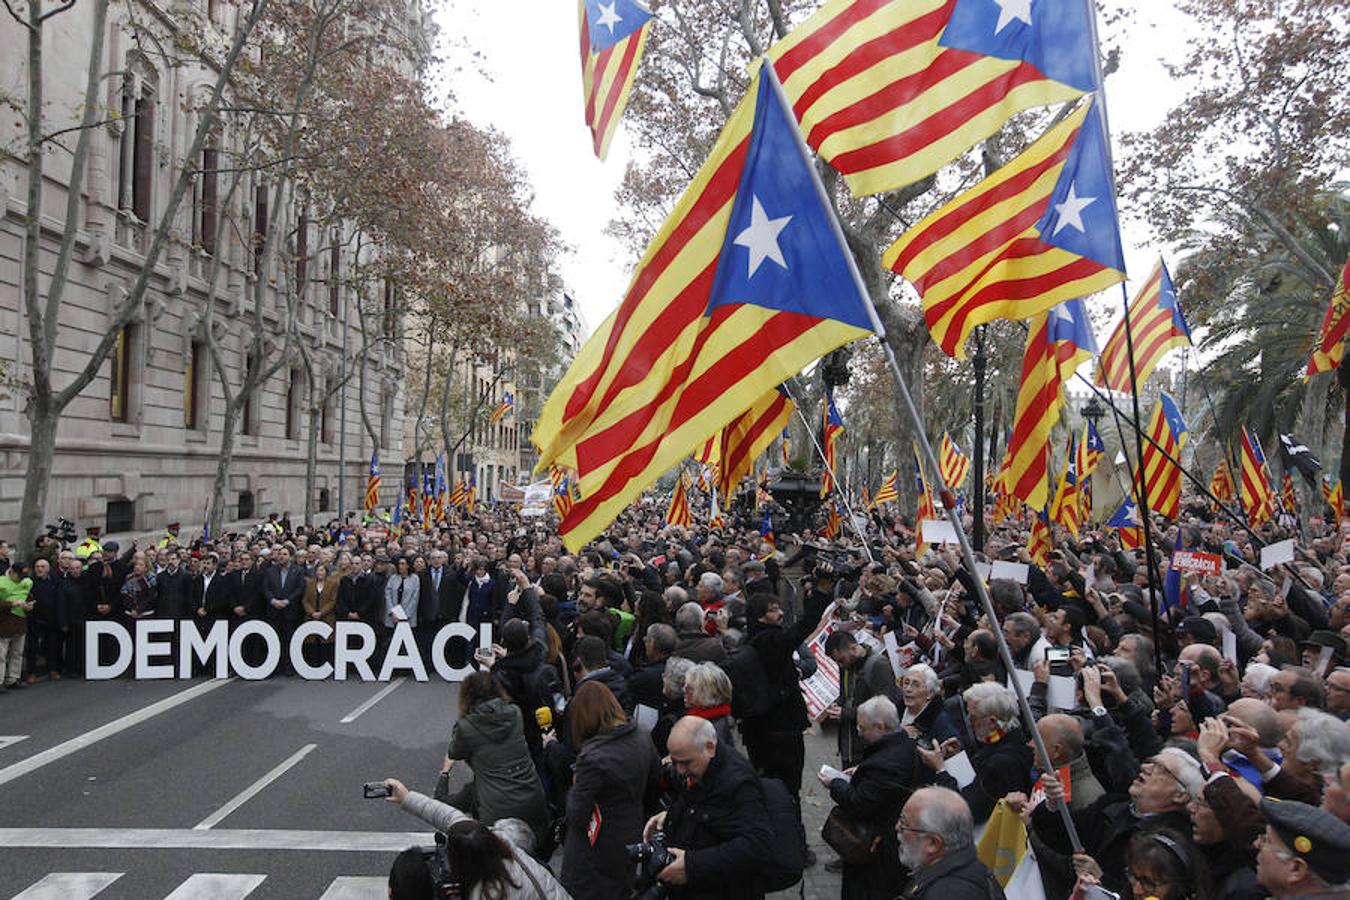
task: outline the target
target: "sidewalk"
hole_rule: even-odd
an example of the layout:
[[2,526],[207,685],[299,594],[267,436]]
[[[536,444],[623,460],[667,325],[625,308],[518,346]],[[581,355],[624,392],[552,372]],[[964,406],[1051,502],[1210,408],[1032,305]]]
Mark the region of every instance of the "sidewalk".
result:
[[823,733],[818,725],[814,725],[805,736],[805,762],[802,791],[802,814],[808,847],[817,855],[816,865],[805,872],[801,883],[788,890],[767,895],[772,898],[807,898],[811,900],[840,897],[842,882],[841,874],[827,871],[825,865],[827,861],[837,858],[837,854],[821,840],[821,829],[833,805],[826,790],[816,776],[822,764],[828,763],[837,767],[839,763],[836,740],[833,732]]

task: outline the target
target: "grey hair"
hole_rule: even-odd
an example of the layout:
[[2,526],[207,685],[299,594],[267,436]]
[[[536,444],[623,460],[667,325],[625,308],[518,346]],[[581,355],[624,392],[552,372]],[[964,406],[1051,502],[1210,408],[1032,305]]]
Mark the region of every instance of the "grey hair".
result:
[[1178,770],[1175,774],[1177,779],[1192,797],[1198,797],[1203,790],[1205,782],[1203,770],[1199,762],[1192,756],[1184,750],[1174,747],[1167,747],[1160,751],[1154,758],[1166,757],[1175,761]]
[[1019,712],[1015,696],[1006,686],[988,682],[982,682],[967,688],[963,695],[968,710],[981,715],[991,715],[996,719],[1000,727],[1008,731],[1017,726]]
[[914,827],[942,839],[946,855],[974,846],[974,829],[972,813],[967,803],[959,793],[943,787],[924,787],[913,793],[912,798],[923,801]]
[[1295,756],[1304,763],[1317,762],[1316,770],[1319,775],[1335,774],[1346,760],[1350,758],[1350,725],[1323,711],[1305,707],[1297,713],[1299,738]]
[[1015,632],[1020,635],[1029,635],[1032,642],[1038,641],[1042,634],[1041,628],[1034,616],[1024,612],[1016,612],[1007,616],[1005,621],[1010,624]]
[[1250,676],[1253,681],[1251,687],[1264,694],[1268,691],[1271,678],[1280,671],[1273,666],[1255,661],[1250,661],[1246,667],[1242,680],[1245,682]]
[[685,694],[690,695],[690,706],[706,708],[729,703],[732,697],[732,686],[729,678],[721,668],[712,662],[703,662],[691,668],[685,677]]
[[677,635],[673,627],[664,623],[655,623],[648,627],[645,637],[651,641],[653,648],[663,656],[667,656],[673,652],[678,642]]
[[672,657],[667,660],[663,675],[663,693],[667,696],[673,696],[683,700],[686,679],[688,674],[695,664],[692,660],[682,657]]
[[1099,657],[1099,662],[1105,664],[1115,675],[1118,683],[1123,691],[1128,695],[1142,688],[1142,680],[1138,668],[1129,660],[1119,657],[1111,656]]
[[675,620],[678,631],[683,632],[701,631],[704,619],[704,611],[701,605],[694,601],[688,601],[678,608],[675,615]]
[[902,677],[908,677],[912,675],[919,676],[923,678],[930,692],[937,693],[941,687],[941,682],[937,674],[932,667],[925,663],[918,663],[905,670]]
[[698,583],[700,587],[709,588],[720,594],[725,586],[721,576],[712,572],[706,572],[701,575]]
[[882,724],[888,732],[892,732],[899,728],[899,714],[894,702],[884,695],[876,695],[863,703],[856,709],[856,715],[859,722],[866,721],[872,724]]
[[663,597],[666,602],[668,609],[677,609],[681,606],[689,601],[688,593],[684,588],[678,585],[673,585],[666,588],[663,593]]

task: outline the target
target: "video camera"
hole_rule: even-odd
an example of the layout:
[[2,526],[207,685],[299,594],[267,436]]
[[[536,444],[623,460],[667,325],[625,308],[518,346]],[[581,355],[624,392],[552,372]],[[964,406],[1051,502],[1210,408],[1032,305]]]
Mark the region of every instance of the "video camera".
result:
[[639,863],[639,875],[633,896],[639,900],[660,900],[666,896],[666,886],[657,881],[657,875],[674,861],[674,856],[666,846],[664,833],[657,831],[648,842],[626,845],[626,850],[630,863]]
[[53,540],[62,544],[74,543],[77,539],[76,529],[73,522],[61,516],[55,525],[49,524],[45,525],[46,534],[38,538],[37,543],[38,547],[47,540]]

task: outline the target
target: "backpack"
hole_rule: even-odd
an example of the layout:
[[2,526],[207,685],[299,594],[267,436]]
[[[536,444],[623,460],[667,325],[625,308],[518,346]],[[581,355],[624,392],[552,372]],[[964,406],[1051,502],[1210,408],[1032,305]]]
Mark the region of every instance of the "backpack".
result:
[[767,676],[758,653],[753,646],[744,644],[730,652],[721,666],[732,683],[731,713],[733,717],[739,720],[764,716],[772,709],[773,697]]
[[806,863],[806,838],[800,811],[792,795],[781,780],[761,777],[759,781],[765,800],[768,820],[773,836],[774,854],[761,870],[762,885],[766,893],[785,890],[800,882]]

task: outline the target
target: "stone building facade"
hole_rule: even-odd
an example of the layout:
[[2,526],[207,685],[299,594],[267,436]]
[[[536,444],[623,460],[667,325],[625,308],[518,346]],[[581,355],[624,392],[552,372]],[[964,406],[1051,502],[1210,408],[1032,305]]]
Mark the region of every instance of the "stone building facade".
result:
[[[197,229],[205,200],[200,183],[181,206],[173,239],[152,273],[149,292],[92,383],[67,407],[59,429],[45,522],[60,516],[115,534],[160,530],[169,522],[182,522],[187,537],[200,533],[219,454],[225,402],[200,334],[208,298],[205,274],[209,258]],[[123,113],[96,127],[77,221],[63,222],[71,156],[50,152],[44,188],[42,279],[50,278],[58,241],[66,229],[77,229],[76,252],[60,317],[54,380],[58,390],[86,363],[88,350],[109,330],[113,306],[142,267],[147,225],[162,214],[196,127],[186,99],[211,85],[213,73],[186,66],[157,70],[131,41],[125,5],[112,4],[102,64],[107,76],[108,104]],[[354,298],[329,268],[346,265],[339,250],[314,254],[313,273],[300,294],[298,335],[311,350],[316,377],[311,384],[297,352],[248,399],[226,492],[226,521],[252,520],[288,510],[297,521],[304,505],[309,393],[342,378],[344,339],[359,347]],[[391,503],[401,476],[403,395],[400,341],[391,341],[365,361],[366,413],[378,435],[373,443],[364,427],[355,377],[325,405],[318,426],[316,504],[322,521],[338,510],[339,482],[348,509],[360,508],[372,451],[387,461],[382,499]],[[24,387],[32,357],[20,287],[28,173],[19,161],[0,153],[0,407],[0,538],[14,538],[28,459],[29,427],[24,414]],[[51,129],[78,123],[92,38],[92,4],[77,3],[46,28],[45,88]],[[245,231],[214,250],[223,266],[213,302],[229,380],[237,386],[247,365],[253,313],[245,298],[263,272],[255,271]],[[167,26],[233,14],[237,7],[212,0],[134,0],[136,16],[159,16]],[[27,82],[26,35],[12,22],[0,31],[0,93],[23,98]],[[0,148],[21,148],[24,136],[18,114],[0,116]],[[245,230],[255,194],[238,203]],[[269,326],[278,315],[268,303]],[[327,235],[312,236],[316,248]]]

